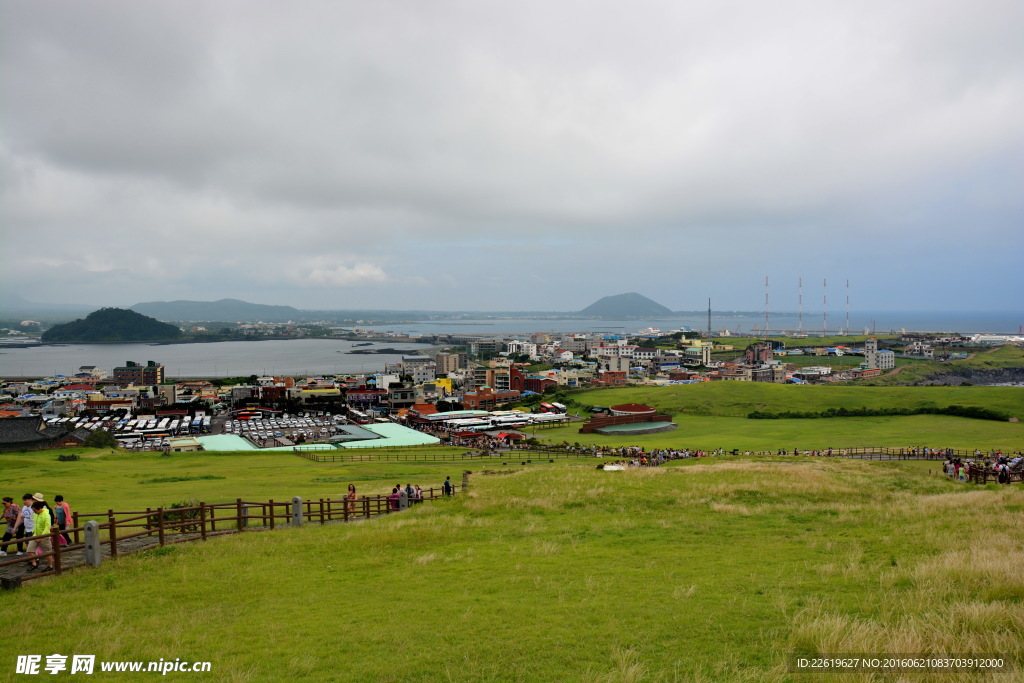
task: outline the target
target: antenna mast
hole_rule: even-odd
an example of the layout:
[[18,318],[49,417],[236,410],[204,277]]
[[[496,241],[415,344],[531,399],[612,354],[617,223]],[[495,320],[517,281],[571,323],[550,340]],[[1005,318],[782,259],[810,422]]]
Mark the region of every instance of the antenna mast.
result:
[[849,335],[850,326],[849,319],[849,305],[850,301],[849,296],[849,281],[847,278],[846,283],[846,316],[845,335]]
[[802,333],[802,319],[803,313],[802,290],[802,277],[799,277],[798,282],[798,291],[799,313],[798,331]]
[[827,336],[827,279],[823,279],[823,337]]
[[712,336],[711,325],[711,299],[709,296],[708,302],[708,306],[707,329],[707,338],[710,340]]
[[769,304],[769,283],[768,276],[765,276],[765,317],[764,334],[767,338],[768,333],[769,319],[769,314],[768,310]]

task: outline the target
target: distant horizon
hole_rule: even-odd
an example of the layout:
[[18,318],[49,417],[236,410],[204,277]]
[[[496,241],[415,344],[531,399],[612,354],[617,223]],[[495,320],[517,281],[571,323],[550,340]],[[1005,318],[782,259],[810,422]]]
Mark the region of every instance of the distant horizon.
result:
[[[473,309],[392,308],[386,307],[364,308],[341,307],[337,308],[311,307],[305,308],[291,304],[275,303],[271,304],[232,297],[222,297],[214,299],[182,299],[141,301],[126,305],[104,304],[86,304],[70,302],[46,302],[22,299],[26,304],[50,307],[58,311],[61,307],[89,308],[89,312],[103,308],[114,308],[127,309],[146,303],[168,303],[172,302],[211,303],[228,300],[257,305],[290,307],[302,312],[345,312],[440,313],[456,314],[479,313],[492,315],[505,314],[578,314],[583,309]],[[1024,308],[851,308],[850,313],[979,313],[1024,314]],[[717,308],[712,303],[712,313],[717,314],[725,313],[763,315],[765,309]],[[671,309],[672,314],[706,314],[707,308]],[[799,309],[768,309],[769,315],[799,315]],[[825,309],[804,308],[803,313],[804,317],[820,316]],[[829,309],[831,315],[844,315],[846,310],[843,306]],[[652,319],[665,316],[649,315],[631,316]],[[11,307],[12,312],[26,309],[18,307]],[[2,307],[0,314],[8,308]]]

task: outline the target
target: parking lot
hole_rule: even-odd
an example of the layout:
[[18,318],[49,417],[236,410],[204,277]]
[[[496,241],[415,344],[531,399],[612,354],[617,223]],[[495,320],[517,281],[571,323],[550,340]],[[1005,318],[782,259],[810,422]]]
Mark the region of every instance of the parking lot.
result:
[[337,433],[336,425],[347,422],[340,416],[291,415],[285,414],[279,417],[238,419],[229,418],[222,423],[222,433],[241,436],[260,446],[275,442],[279,445],[287,445],[321,439],[325,439]]

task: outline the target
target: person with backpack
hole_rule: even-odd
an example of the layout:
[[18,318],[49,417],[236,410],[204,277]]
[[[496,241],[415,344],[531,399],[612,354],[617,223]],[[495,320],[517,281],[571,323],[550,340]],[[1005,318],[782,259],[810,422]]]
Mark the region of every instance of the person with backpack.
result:
[[442,487],[444,496],[449,496],[453,495],[454,491],[454,486],[450,480],[450,476],[448,476],[444,482]]

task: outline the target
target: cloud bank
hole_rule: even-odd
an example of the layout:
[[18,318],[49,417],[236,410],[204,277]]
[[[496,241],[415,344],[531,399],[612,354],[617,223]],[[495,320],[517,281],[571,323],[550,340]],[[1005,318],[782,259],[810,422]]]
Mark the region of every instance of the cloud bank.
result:
[[782,3],[444,2],[42,2],[10,4],[0,27],[0,203],[4,289],[38,301],[127,305],[139,300],[235,297],[314,309],[358,301],[361,307],[441,308],[576,309],[606,294],[638,290],[675,309],[700,308],[710,295],[725,308],[759,308],[764,275],[792,290],[777,307],[795,309],[795,278],[852,280],[858,308],[1019,308],[1024,250],[1024,84],[1024,6],[1016,2]]

